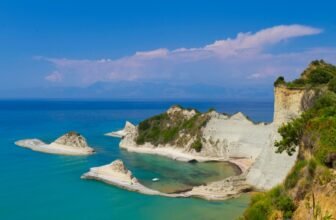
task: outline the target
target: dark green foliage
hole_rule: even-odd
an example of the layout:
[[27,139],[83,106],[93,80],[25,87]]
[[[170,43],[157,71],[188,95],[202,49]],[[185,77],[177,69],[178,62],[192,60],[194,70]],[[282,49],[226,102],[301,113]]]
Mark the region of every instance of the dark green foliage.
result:
[[163,114],[157,115],[143,121],[139,124],[138,128],[139,134],[136,140],[136,143],[140,145],[145,143],[146,142],[150,142],[154,144],[154,145],[158,145],[160,141],[166,140],[170,137],[174,135],[174,130],[173,132],[170,128],[164,130],[164,132],[162,132],[161,126],[165,121],[169,120],[168,114],[164,113]]
[[320,84],[325,84],[329,82],[333,77],[334,76],[330,73],[322,69],[318,69],[314,70],[309,74],[308,79],[307,81],[311,84],[315,85]]
[[198,138],[198,140],[197,138],[191,146],[192,148],[196,150],[196,152],[200,152],[202,148],[202,143],[200,138]]
[[285,84],[285,80],[283,76],[279,76],[274,83],[274,86],[279,86],[277,85]]
[[279,153],[283,153],[281,152],[286,151],[288,155],[292,155],[296,150],[296,147],[299,143],[303,130],[303,120],[296,119],[286,125],[279,128],[278,131],[282,138],[280,141],[275,141],[275,145],[277,148],[276,152]]
[[336,77],[335,77],[329,81],[328,85],[328,89],[333,92],[336,93]]

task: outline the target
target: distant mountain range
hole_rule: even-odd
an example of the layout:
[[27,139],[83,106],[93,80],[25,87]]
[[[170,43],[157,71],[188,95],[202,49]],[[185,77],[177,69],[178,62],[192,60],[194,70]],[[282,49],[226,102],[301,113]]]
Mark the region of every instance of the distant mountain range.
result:
[[4,99],[11,98],[17,99],[24,98],[59,98],[100,99],[182,99],[220,99],[218,100],[224,99],[228,100],[235,99],[262,100],[273,100],[273,89],[272,85],[267,86],[231,87],[215,85],[201,84],[181,84],[161,81],[159,82],[147,82],[125,81],[120,81],[118,82],[99,82],[87,87],[47,87],[4,90],[0,90],[0,98]]

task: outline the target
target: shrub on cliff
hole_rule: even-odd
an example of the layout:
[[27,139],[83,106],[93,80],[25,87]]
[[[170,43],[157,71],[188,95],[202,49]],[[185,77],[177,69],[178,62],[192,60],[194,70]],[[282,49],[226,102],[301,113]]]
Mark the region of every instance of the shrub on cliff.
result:
[[283,76],[279,76],[274,83],[274,87],[275,86],[281,85],[286,83],[284,77]]
[[251,220],[261,220],[265,219],[265,220],[269,219],[272,214],[278,211],[281,212],[284,219],[291,218],[292,214],[295,209],[295,206],[293,201],[286,192],[282,186],[278,186],[265,193],[259,193],[255,195],[251,198],[251,202],[249,207],[246,210],[244,214],[242,219]]
[[323,69],[316,69],[309,74],[308,79],[307,81],[311,84],[315,85],[320,84],[325,84],[329,82],[333,77],[333,75],[327,71],[326,71]]
[[329,81],[328,85],[328,89],[333,92],[336,93],[336,77],[333,78],[333,79]]
[[195,140],[191,146],[192,148],[196,150],[196,152],[200,152],[202,148],[202,143],[200,138],[199,138]]

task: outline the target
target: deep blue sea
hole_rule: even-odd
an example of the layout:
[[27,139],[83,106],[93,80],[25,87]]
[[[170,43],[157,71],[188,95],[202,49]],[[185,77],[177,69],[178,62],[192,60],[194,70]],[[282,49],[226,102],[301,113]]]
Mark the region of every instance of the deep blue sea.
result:
[[[123,128],[126,119],[134,123],[164,111],[174,104],[180,104],[185,107],[194,107],[201,111],[206,111],[212,107],[221,112],[232,113],[242,111],[255,121],[264,121],[268,122],[272,120],[273,102],[198,102],[194,101],[158,102],[105,101],[15,100],[2,100],[0,105],[0,219],[35,219],[51,220],[58,219],[70,220],[81,219],[135,219],[139,220],[148,219],[193,219],[236,219],[246,207],[249,201],[249,196],[245,195],[239,198],[220,202],[213,202],[190,198],[167,198],[156,196],[149,196],[127,191],[92,180],[83,180],[79,177],[91,167],[107,164],[118,158],[123,160],[128,168],[144,183],[160,189],[170,190],[169,186],[179,189],[187,188],[191,185],[200,184],[205,180],[215,180],[221,177],[234,174],[234,168],[226,164],[207,164],[201,163],[193,164],[173,161],[162,157],[129,153],[118,149],[119,139],[105,136],[102,134]],[[39,138],[47,142],[52,141],[61,135],[72,130],[77,131],[86,137],[90,145],[96,149],[97,153],[91,156],[62,156],[45,154],[18,147],[13,144],[16,140],[28,138]],[[153,177],[158,177],[162,180],[156,185],[150,181]]]

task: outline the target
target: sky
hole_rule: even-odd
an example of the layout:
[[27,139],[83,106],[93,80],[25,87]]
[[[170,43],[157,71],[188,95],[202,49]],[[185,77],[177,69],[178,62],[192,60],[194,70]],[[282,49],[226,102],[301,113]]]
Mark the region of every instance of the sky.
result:
[[271,3],[267,1],[174,1],[131,1],[127,0],[119,1],[63,1],[11,1],[1,0],[0,6],[0,98],[96,98],[119,99],[236,99],[273,99],[273,81],[281,74],[288,80],[296,78],[313,59],[325,59],[328,63],[336,64],[336,17],[334,13],[335,1],[275,1]]

